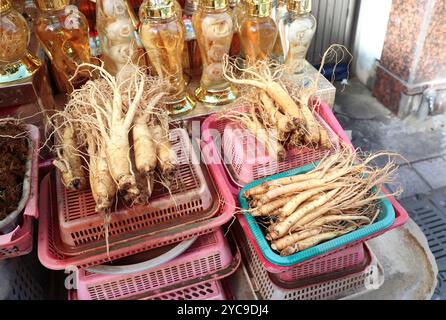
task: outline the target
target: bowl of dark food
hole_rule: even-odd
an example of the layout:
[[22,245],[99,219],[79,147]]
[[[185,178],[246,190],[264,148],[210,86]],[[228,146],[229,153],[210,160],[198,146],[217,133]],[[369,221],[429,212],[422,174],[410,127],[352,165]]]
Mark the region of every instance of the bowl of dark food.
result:
[[33,145],[28,131],[26,125],[15,119],[1,119],[0,122],[0,235],[9,233],[15,229],[20,223],[21,214],[23,211],[30,195],[30,181],[32,162]]

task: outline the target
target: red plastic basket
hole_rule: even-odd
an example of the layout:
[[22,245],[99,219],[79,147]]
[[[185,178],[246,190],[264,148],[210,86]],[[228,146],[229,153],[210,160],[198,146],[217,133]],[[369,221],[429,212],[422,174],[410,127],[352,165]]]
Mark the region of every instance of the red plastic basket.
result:
[[[50,269],[61,270],[69,266],[75,266],[83,268],[104,263],[141,252],[178,242],[205,234],[210,233],[230,220],[235,212],[235,200],[226,187],[226,184],[220,174],[215,167],[208,167],[210,175],[208,183],[213,183],[217,197],[214,204],[217,206],[217,212],[210,217],[199,220],[181,224],[178,228],[167,228],[158,232],[151,233],[143,232],[137,237],[119,242],[110,247],[110,251],[108,256],[105,246],[95,250],[90,250],[75,256],[67,255],[58,248],[57,244],[62,243],[58,234],[59,230],[56,217],[57,207],[56,200],[54,196],[54,183],[49,175],[42,180],[40,206],[42,214],[39,225],[39,243],[38,248],[39,258],[42,264]],[[167,218],[162,215],[158,218],[162,220]]]
[[0,260],[26,255],[31,252],[33,244],[33,221],[39,217],[38,204],[38,160],[40,137],[39,129],[33,125],[25,125],[31,137],[33,147],[30,182],[30,194],[27,203],[23,212],[23,220],[21,225],[17,226],[14,230],[9,233],[4,235],[0,235]]
[[[186,281],[193,281],[205,277],[211,277],[215,280],[218,276],[219,272],[230,267],[234,259],[228,243],[225,238],[220,228],[212,233],[199,237],[189,249],[179,256],[166,263],[154,268],[140,272],[127,274],[96,274],[83,270],[79,271],[77,292],[78,298],[82,300],[101,300],[126,299],[135,296],[140,296],[152,292],[158,292],[164,288],[177,288]],[[122,266],[118,269],[122,270]]]
[[[208,117],[204,122],[202,128],[202,137],[205,142],[214,144],[217,150],[221,150],[224,157],[221,157],[231,179],[237,186],[242,187],[252,181],[308,164],[319,160],[330,153],[336,152],[339,147],[337,136],[323,116],[316,113],[316,117],[320,124],[326,128],[330,139],[333,145],[332,149],[328,150],[320,148],[315,149],[306,147],[296,148],[288,150],[286,157],[283,161],[275,161],[265,154],[264,147],[248,130],[244,130],[237,124],[232,121],[222,118],[215,114]],[[217,137],[221,137],[221,141]]]
[[[227,300],[227,296],[222,285],[220,281],[210,281],[195,285],[188,286],[183,288],[176,289],[156,295],[152,296],[142,296],[137,300]],[[68,292],[68,300],[79,300],[77,295],[77,291],[73,290]]]

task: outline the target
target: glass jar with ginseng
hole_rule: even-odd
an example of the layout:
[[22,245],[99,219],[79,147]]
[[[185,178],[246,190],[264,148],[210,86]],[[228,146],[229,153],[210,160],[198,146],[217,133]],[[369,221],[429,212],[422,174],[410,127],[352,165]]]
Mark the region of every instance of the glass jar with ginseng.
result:
[[138,64],[143,65],[144,60],[142,56],[143,52],[139,49],[135,35],[134,25],[129,14],[126,6],[124,0],[96,0],[96,26],[99,35],[101,46],[101,59],[104,63],[104,67],[110,74],[115,75],[128,63]]
[[194,106],[193,101],[188,94],[186,88],[186,83],[183,75],[182,60],[185,38],[185,28],[181,17],[178,13],[176,1],[168,0],[145,0],[141,6],[139,13],[141,21],[139,30],[140,36],[148,55],[151,68],[153,73],[168,80],[170,85],[169,90],[168,107],[171,114],[180,114],[192,110]]
[[193,15],[193,25],[195,30],[203,64],[203,70],[199,88],[196,91],[196,96],[198,100],[206,104],[213,105],[221,105],[233,101],[236,97],[235,89],[223,76],[223,57],[228,54],[230,49],[234,30],[232,11],[229,9],[228,0],[201,0],[198,11]]
[[78,65],[90,62],[90,52],[88,28],[88,22],[86,18],[75,5],[70,5],[70,0],[35,0],[35,4],[39,10],[39,16],[35,22],[35,32],[45,52],[51,61],[55,73],[56,81],[59,91],[63,93],[70,93],[74,89],[79,88],[88,81],[90,75],[88,70],[78,70]]
[[12,82],[21,79],[27,78],[33,74],[40,66],[40,61],[29,54],[27,49],[30,37],[30,33],[27,22],[21,14],[13,8],[9,0],[0,0],[0,83]]
[[287,0],[287,11],[280,21],[279,26],[282,42],[285,54],[285,64],[290,73],[302,74],[305,69],[305,59],[310,45],[316,30],[317,23],[315,18],[311,13],[311,0]]
[[242,49],[248,64],[254,64],[260,60],[266,61],[270,58],[274,47],[278,32],[276,23],[271,16],[272,4],[271,0],[246,0],[245,5],[245,12],[239,23],[239,32]]

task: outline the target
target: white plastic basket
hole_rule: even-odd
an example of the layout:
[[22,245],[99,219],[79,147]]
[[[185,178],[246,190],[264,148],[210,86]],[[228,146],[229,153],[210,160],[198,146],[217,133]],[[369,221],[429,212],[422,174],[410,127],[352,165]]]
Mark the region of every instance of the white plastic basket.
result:
[[332,280],[324,281],[292,289],[285,289],[275,284],[270,277],[268,272],[262,265],[249,241],[242,247],[246,260],[246,266],[250,275],[254,289],[260,300],[331,300],[348,298],[354,296],[378,289],[384,282],[384,273],[382,267],[376,257],[368,247],[367,248],[370,255],[370,262],[366,268],[362,271],[351,274]]

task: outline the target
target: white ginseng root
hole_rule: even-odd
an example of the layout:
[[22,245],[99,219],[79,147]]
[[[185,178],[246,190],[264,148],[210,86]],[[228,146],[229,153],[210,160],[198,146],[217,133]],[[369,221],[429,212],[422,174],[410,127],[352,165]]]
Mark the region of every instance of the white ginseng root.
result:
[[355,227],[350,227],[342,230],[327,232],[315,235],[299,241],[295,243],[280,251],[281,256],[288,256],[295,253],[312,247],[324,241],[332,239],[348,233],[356,229]]
[[61,172],[62,181],[66,188],[72,190],[80,190],[86,188],[86,178],[84,170],[82,166],[82,159],[78,149],[78,145],[75,138],[75,133],[73,129],[70,125],[66,125],[63,130],[61,145],[61,147],[57,149],[58,158],[52,162]]
[[90,141],[88,148],[88,152],[90,156],[89,167],[89,174],[90,186],[96,205],[96,211],[100,213],[108,213],[113,205],[117,191],[117,187],[109,172],[109,168],[106,159],[106,155],[104,149],[98,149],[94,142]]
[[[386,152],[363,156],[357,152],[355,154],[350,147],[344,147],[339,153],[325,158],[312,170],[306,173],[264,182],[251,190],[247,190],[244,195],[250,205],[249,213],[254,216],[263,218],[258,222],[267,225],[265,237],[271,244],[271,248],[284,256],[293,254],[373,223],[382,209],[379,200],[386,196],[381,192],[383,184],[392,182],[392,177],[397,169],[394,162],[390,161],[382,167],[372,167],[370,162],[380,156],[390,156]],[[265,217],[271,218],[268,222]],[[398,190],[395,194],[402,192]]]
[[168,132],[160,125],[156,125],[150,128],[152,135],[153,140],[156,146],[157,162],[161,175],[169,179],[174,175],[174,171],[176,167],[177,160],[177,156],[171,144],[169,139]]

